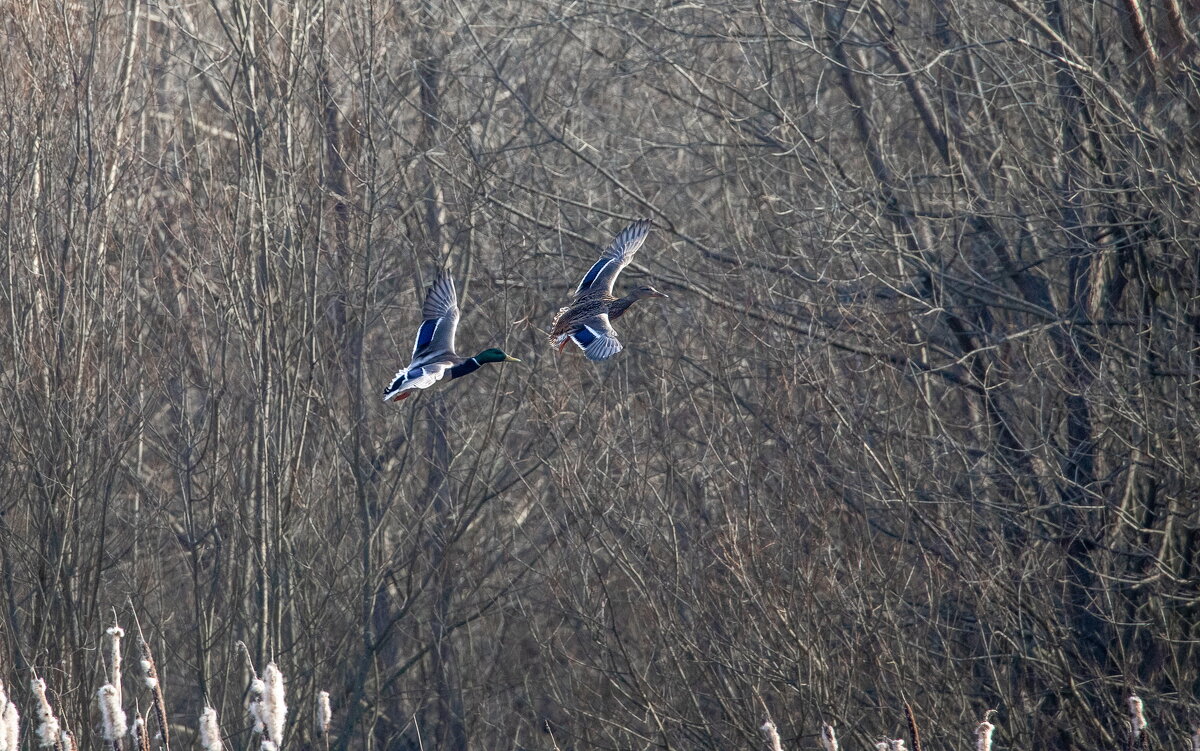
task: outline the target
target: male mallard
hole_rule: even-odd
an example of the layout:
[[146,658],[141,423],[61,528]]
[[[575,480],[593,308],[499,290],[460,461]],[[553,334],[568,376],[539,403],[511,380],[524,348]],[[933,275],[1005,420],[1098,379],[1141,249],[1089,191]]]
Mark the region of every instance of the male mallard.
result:
[[648,235],[650,225],[648,220],[638,220],[621,231],[610,245],[588,271],[575,291],[572,303],[558,311],[552,325],[549,341],[561,351],[569,340],[579,346],[589,359],[598,361],[608,359],[623,349],[610,322],[621,316],[634,302],[649,297],[667,298],[668,296],[647,285],[637,287],[623,298],[614,298],[612,293],[615,280],[619,274],[629,263]]
[[448,374],[448,380],[474,373],[485,363],[520,362],[499,349],[486,349],[470,359],[455,354],[454,340],[459,317],[456,292],[452,279],[440,275],[427,292],[422,309],[423,322],[418,330],[411,361],[407,367],[399,371],[384,391],[384,401],[400,401],[411,395],[415,390],[428,388]]

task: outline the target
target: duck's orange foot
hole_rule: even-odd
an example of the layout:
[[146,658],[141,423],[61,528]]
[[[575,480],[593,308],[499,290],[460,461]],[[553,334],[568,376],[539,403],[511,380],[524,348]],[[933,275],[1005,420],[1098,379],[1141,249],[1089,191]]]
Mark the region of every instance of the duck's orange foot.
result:
[[408,392],[404,392],[395,397],[392,401],[397,402],[405,399],[412,395],[413,392],[409,391]]

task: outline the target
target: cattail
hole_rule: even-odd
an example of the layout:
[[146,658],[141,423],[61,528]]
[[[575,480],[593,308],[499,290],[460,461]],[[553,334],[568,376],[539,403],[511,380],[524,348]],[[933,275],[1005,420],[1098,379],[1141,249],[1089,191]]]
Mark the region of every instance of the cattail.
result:
[[768,717],[759,728],[770,745],[770,751],[782,751],[781,739],[776,726]]
[[110,743],[115,743],[124,737],[128,729],[126,715],[120,703],[120,692],[111,684],[105,684],[98,690],[98,701],[101,717],[103,738]]
[[19,728],[19,720],[15,710],[8,698],[3,682],[0,680],[0,751],[19,751],[17,744],[18,729],[10,730],[10,716],[13,723]]
[[263,671],[263,682],[265,686],[265,692],[263,698],[264,710],[264,724],[267,730],[267,737],[278,747],[281,743],[284,730],[287,709],[285,697],[285,686],[283,677],[275,663],[271,661]]
[[202,751],[222,751],[221,737],[216,710],[210,706],[206,706],[199,717],[199,731],[200,743]]
[[1147,722],[1144,715],[1144,708],[1142,699],[1135,694],[1131,694],[1128,698],[1128,704],[1130,715],[1131,743],[1136,743],[1140,736],[1147,726]]
[[977,751],[991,751],[992,737],[995,727],[994,725],[985,719],[976,727],[977,747]]
[[149,646],[139,626],[137,640],[140,653],[140,662],[146,687],[152,692],[152,707],[157,724],[161,747],[166,751],[170,751],[170,733],[166,713],[165,702],[156,665]]
[[2,714],[0,714],[0,720],[3,724],[3,739],[6,751],[19,751],[19,741],[20,719],[16,706],[9,700],[4,707]]
[[902,739],[893,739],[890,741],[889,750],[892,751],[905,751],[905,741]]
[[60,743],[59,747],[60,751],[76,751],[77,747],[74,738],[73,734],[66,730],[62,730],[60,736]]
[[140,664],[143,674],[143,681],[147,689],[152,691],[156,689],[158,685],[158,680],[152,661],[145,659],[141,659]]
[[45,681],[35,676],[31,681],[31,688],[38,703],[37,713],[39,724],[36,732],[40,747],[52,747],[60,742],[60,725],[54,714],[46,694],[46,686]]
[[821,743],[824,751],[838,751],[839,747],[833,726],[827,723],[823,723],[821,730]]
[[266,690],[265,683],[257,677],[251,681],[247,699],[247,709],[254,723],[253,732],[263,735],[268,725],[265,707],[265,696]]
[[876,751],[889,751],[890,745],[888,741],[880,741],[875,744]]
[[135,719],[130,731],[133,741],[135,751],[151,751],[151,746],[146,727],[145,721],[143,717],[138,715]]
[[330,698],[328,691],[320,691],[317,697],[315,712],[315,724],[316,736],[323,739],[328,733],[331,724],[332,716]]
[[125,633],[115,622],[113,626],[109,627],[106,631],[110,644],[110,671],[109,682],[116,690],[116,701],[119,706],[122,702],[122,682],[120,641]]

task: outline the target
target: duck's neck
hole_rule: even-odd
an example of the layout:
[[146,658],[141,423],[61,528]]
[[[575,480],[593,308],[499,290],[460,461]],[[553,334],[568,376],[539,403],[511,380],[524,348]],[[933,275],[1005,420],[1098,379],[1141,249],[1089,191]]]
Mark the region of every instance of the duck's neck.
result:
[[633,303],[637,302],[640,298],[630,295],[614,300],[608,304],[608,314],[610,321],[620,317]]
[[471,374],[480,368],[481,364],[476,358],[472,357],[465,360],[461,363],[450,368],[446,375],[450,380]]

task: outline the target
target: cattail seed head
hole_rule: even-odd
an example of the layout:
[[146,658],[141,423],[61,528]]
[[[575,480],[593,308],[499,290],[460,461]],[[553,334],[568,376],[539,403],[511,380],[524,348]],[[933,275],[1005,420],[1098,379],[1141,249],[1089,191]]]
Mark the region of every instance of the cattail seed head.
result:
[[77,747],[74,738],[73,734],[66,730],[62,730],[60,734],[60,743],[59,747],[60,751],[76,751]]
[[771,719],[767,718],[759,728],[768,742],[771,751],[782,751],[781,739],[775,724]]
[[889,751],[890,745],[888,741],[880,741],[875,744],[876,751]]
[[264,716],[264,721],[268,734],[268,738],[278,746],[281,742],[284,730],[287,709],[285,697],[285,683],[283,677],[276,664],[272,662],[267,665],[263,672],[263,682],[265,686],[263,701],[265,709]]
[[213,707],[206,706],[199,717],[199,737],[202,751],[221,751],[222,745],[217,713]]
[[827,723],[823,723],[821,730],[821,744],[824,751],[838,751],[839,746],[833,726]]
[[1130,713],[1130,721],[1131,733],[1134,740],[1138,739],[1142,733],[1147,727],[1147,723],[1144,713],[1144,707],[1142,699],[1135,694],[1131,694],[1128,698],[1128,705]]
[[43,680],[35,676],[31,681],[31,689],[38,703],[37,712],[39,723],[36,733],[41,747],[52,747],[60,742],[60,725],[54,714],[46,694],[46,684]]
[[254,678],[251,682],[247,698],[247,709],[254,723],[253,732],[263,734],[268,724],[265,714],[265,702],[264,698],[266,691],[265,683],[260,678]]
[[16,745],[10,743],[8,728],[8,708],[10,704],[3,682],[0,680],[0,751],[18,751]]
[[316,734],[318,738],[322,738],[327,735],[331,724],[332,716],[330,700],[330,694],[326,691],[320,691],[317,697],[315,713],[315,724]]
[[112,684],[105,684],[98,690],[98,703],[100,711],[102,724],[102,735],[105,740],[111,742],[117,741],[124,737],[128,729],[126,716],[120,702],[120,694]]
[[147,689],[152,691],[157,688],[158,682],[155,669],[152,661],[144,658],[140,660],[140,666],[142,670],[144,683]]
[[4,751],[19,751],[19,740],[20,718],[16,707],[8,698],[0,714],[0,744],[0,748]]
[[905,751],[905,741],[902,739],[891,739],[889,747],[890,751]]
[[106,634],[109,638],[109,646],[110,668],[109,683],[117,690],[117,700],[118,704],[122,703],[122,679],[121,666],[122,662],[120,646],[120,642],[125,633],[115,622],[114,625],[106,629]]
[[995,727],[994,725],[985,719],[976,727],[977,745],[977,751],[991,751],[992,737]]

